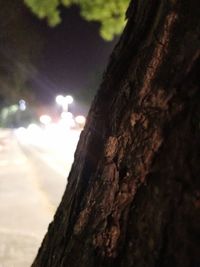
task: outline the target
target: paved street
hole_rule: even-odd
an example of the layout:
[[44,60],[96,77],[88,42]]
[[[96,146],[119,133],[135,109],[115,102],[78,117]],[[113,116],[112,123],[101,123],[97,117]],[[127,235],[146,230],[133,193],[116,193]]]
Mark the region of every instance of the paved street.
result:
[[19,143],[12,131],[1,131],[0,132],[0,221],[0,267],[29,267],[34,259],[42,239],[47,229],[48,225],[51,221],[56,208],[60,201],[67,182],[66,178],[71,166],[71,162],[65,163],[63,159],[40,148]]

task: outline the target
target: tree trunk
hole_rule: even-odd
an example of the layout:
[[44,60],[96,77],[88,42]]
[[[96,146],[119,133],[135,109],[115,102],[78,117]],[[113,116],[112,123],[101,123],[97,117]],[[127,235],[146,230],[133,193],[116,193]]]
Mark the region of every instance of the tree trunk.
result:
[[69,178],[69,182],[61,203],[32,267],[139,267],[200,266],[200,117],[200,0],[133,0],[127,12],[128,22],[122,37],[113,52],[99,91],[92,105],[85,128],[81,135],[75,156],[75,160]]

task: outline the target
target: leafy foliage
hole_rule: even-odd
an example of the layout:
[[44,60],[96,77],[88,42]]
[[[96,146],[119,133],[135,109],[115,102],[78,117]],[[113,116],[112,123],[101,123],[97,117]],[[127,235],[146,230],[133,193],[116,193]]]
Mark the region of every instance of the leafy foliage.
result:
[[61,19],[59,9],[62,5],[68,7],[74,4],[80,6],[81,12],[82,17],[89,21],[97,21],[101,23],[100,32],[101,36],[106,40],[111,40],[116,35],[120,34],[124,27],[125,23],[125,13],[128,6],[129,0],[78,0],[23,0],[26,4],[32,11],[35,14],[41,19],[46,18],[50,26],[54,26],[60,23]]

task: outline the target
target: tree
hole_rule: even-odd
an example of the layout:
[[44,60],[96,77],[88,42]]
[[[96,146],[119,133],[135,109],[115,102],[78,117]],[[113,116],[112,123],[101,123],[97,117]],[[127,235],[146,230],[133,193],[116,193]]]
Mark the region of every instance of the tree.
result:
[[115,1],[111,0],[103,1],[105,0],[92,0],[94,1],[86,0],[50,0],[52,1],[46,0],[41,1],[35,0],[23,0],[32,11],[34,13],[41,19],[46,18],[50,26],[54,26],[61,22],[60,12],[60,8],[61,4],[64,6],[68,7],[72,5],[78,5],[81,10],[81,14],[86,20],[91,21],[97,21],[101,23],[100,32],[102,37],[107,40],[111,40],[115,35],[119,35],[122,31],[124,27],[125,23],[124,15],[128,5],[129,0],[119,0]]
[[[37,71],[36,70],[35,64],[38,60],[39,55],[43,45],[43,37],[38,31],[24,5],[22,0],[18,1],[7,0],[7,1],[0,0],[0,40],[0,107],[6,105],[14,104],[19,101],[20,98],[24,98],[33,101],[34,96],[30,89],[31,89],[30,81],[35,75]],[[29,36],[27,33],[27,28],[29,31]]]
[[101,86],[90,110],[85,128],[81,135],[65,193],[32,267],[91,267],[154,266],[165,267],[174,266],[179,267],[200,266],[199,250],[200,246],[200,178],[200,125],[200,85],[199,81],[200,69],[200,4],[198,0],[175,0],[171,1],[133,0],[127,11],[128,22],[123,34],[113,52]]

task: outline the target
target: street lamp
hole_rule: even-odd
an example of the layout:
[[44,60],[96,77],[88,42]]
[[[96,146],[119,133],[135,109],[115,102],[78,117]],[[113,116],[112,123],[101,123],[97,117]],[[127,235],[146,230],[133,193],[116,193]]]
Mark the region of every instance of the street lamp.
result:
[[69,104],[73,103],[73,97],[70,95],[65,96],[59,95],[55,98],[56,103],[62,107],[63,111],[68,112],[68,108]]
[[64,111],[68,112],[68,107],[70,103],[71,105],[73,101],[73,97],[69,95],[68,95],[64,97],[63,100],[62,106]]

